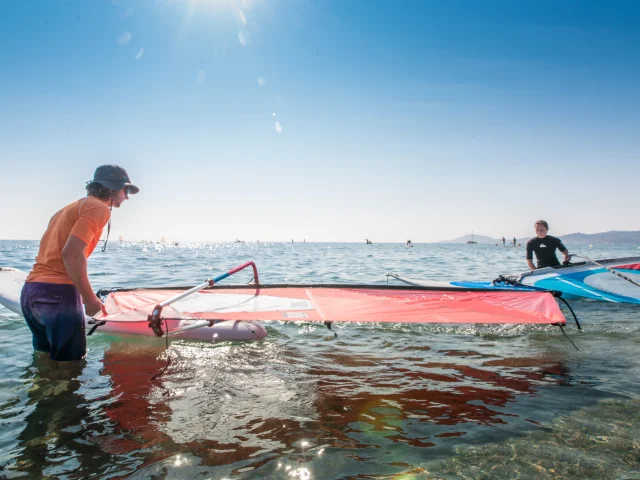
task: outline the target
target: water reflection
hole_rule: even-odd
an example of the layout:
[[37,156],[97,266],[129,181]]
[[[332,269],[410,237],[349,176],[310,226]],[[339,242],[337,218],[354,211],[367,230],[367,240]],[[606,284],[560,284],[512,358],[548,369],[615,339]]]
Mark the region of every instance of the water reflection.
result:
[[162,380],[152,380],[153,376],[161,371],[166,364],[166,356],[163,345],[158,342],[133,341],[127,342],[115,342],[104,352],[102,375],[109,377],[111,386],[110,400],[101,411],[111,427],[105,434],[92,438],[102,450],[114,454],[126,454],[144,449],[146,453],[143,464],[151,463],[167,455],[158,453],[165,449],[173,449],[172,439],[160,431],[159,426],[171,419],[171,410],[165,401],[167,393],[162,384]]
[[531,408],[518,409],[522,399],[534,400],[544,388],[576,386],[562,355],[523,339],[531,356],[516,355],[523,347],[511,338],[509,345],[491,340],[466,340],[461,348],[452,347],[461,340],[399,331],[392,342],[387,334],[360,335],[357,331],[342,332],[337,340],[326,341],[325,330],[291,325],[270,328],[268,340],[251,344],[231,343],[213,345],[178,341],[171,348],[172,364],[159,380],[150,379],[166,365],[163,342],[120,339],[106,342],[105,350],[93,368],[98,374],[70,372],[65,376],[35,360],[28,370],[31,380],[26,408],[32,408],[18,440],[20,448],[13,469],[35,478],[50,475],[67,475],[71,478],[111,475],[122,477],[137,472],[133,478],[191,477],[197,475],[284,478],[337,478],[348,472],[391,475],[401,472],[418,474],[423,462],[450,456],[458,447],[521,436],[524,431],[545,428]]
[[18,437],[14,467],[18,471],[26,474],[31,478],[55,477],[65,473],[76,472],[79,478],[90,473],[94,464],[109,463],[109,456],[96,445],[78,441],[78,436],[92,415],[90,407],[80,390],[82,384],[80,378],[85,362],[74,362],[63,367],[55,362],[51,362],[46,354],[35,353],[31,364],[24,375],[28,380],[28,393],[25,407],[28,412],[25,419],[25,425]]
[[101,441],[101,447],[113,453],[146,451],[143,464],[165,472],[192,471],[245,475],[249,472],[288,477],[291,469],[304,465],[311,472],[326,467],[326,455],[341,457],[336,466],[352,460],[380,463],[379,449],[392,454],[383,470],[418,464],[426,449],[449,449],[473,432],[469,441],[478,436],[478,429],[506,425],[519,416],[507,407],[521,395],[535,396],[538,389],[546,385],[562,385],[568,378],[567,367],[554,357],[498,357],[494,354],[471,350],[433,349],[417,344],[391,349],[387,353],[370,351],[351,354],[352,346],[324,342],[314,353],[300,346],[280,341],[212,347],[186,343],[177,344],[172,348],[173,363],[160,382],[149,382],[148,378],[163,367],[162,354],[142,349],[138,353],[109,351],[105,355],[103,374],[111,376],[114,402],[104,408],[104,413],[120,427]]

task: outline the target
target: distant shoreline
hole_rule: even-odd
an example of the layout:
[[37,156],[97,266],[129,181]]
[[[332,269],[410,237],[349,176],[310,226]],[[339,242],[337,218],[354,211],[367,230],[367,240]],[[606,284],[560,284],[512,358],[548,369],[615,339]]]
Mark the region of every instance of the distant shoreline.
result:
[[[620,231],[614,230],[610,231],[591,234],[579,233],[581,232],[562,235],[554,235],[561,239],[563,243],[577,245],[636,245],[640,244],[640,231]],[[473,234],[473,239],[479,244],[502,244],[502,238],[494,238],[477,234]],[[444,240],[436,243],[465,243],[471,239],[472,235],[470,234],[451,240]],[[533,234],[527,237],[516,238],[516,243],[526,244],[527,241],[534,236]],[[505,237],[505,245],[513,244],[513,236],[509,237]]]
[[[170,246],[176,246],[192,244],[224,244],[247,245],[274,244],[302,244],[361,244],[372,248],[378,245],[397,245],[406,246],[406,241],[380,241],[367,244],[363,241],[300,241],[274,240],[237,242],[233,240],[168,240],[164,241],[156,240],[123,240],[122,243],[155,244]],[[566,245],[595,245],[604,246],[608,245],[623,246],[640,246],[640,232],[632,232],[638,235],[637,240],[619,240],[591,238],[576,241],[570,236],[559,236]],[[469,245],[469,248],[480,246],[494,246],[503,247],[501,239],[495,239],[474,235],[475,245]],[[462,237],[458,239],[429,242],[412,241],[412,245],[460,245],[468,243],[466,237]],[[41,239],[0,239],[0,242],[39,242]],[[516,239],[516,248],[524,248],[527,242],[531,237]],[[506,239],[504,248],[514,248],[513,240]],[[117,245],[121,241],[115,240],[108,243]],[[589,238],[599,234],[588,235],[579,233]]]

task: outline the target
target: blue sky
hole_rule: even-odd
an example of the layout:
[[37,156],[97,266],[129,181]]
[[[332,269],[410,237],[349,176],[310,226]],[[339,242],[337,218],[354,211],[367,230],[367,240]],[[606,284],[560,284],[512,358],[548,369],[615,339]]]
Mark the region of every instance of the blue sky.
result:
[[84,194],[84,186],[98,164],[115,163],[125,167],[142,192],[113,213],[112,236],[135,240],[171,240],[352,241],[436,241],[471,233],[507,237],[533,235],[533,221],[544,217],[555,234],[640,229],[637,188],[640,169],[640,3],[632,1],[415,1],[149,0],[33,1],[0,3],[0,154],[3,176],[0,239],[39,239],[54,211]]

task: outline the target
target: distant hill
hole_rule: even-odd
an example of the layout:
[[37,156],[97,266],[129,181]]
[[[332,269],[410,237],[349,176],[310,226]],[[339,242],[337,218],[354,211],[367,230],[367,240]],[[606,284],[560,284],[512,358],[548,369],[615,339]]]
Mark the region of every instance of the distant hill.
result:
[[[606,232],[592,234],[576,233],[559,236],[565,244],[570,244],[618,245],[631,245],[640,244],[640,231],[610,231]],[[502,242],[501,239],[475,234],[472,239],[480,244],[498,244]],[[442,241],[437,243],[466,243],[473,237],[469,234],[455,239]],[[525,244],[532,237],[517,238],[517,243]],[[512,243],[513,237],[506,239],[507,244]]]
[[569,244],[590,244],[609,245],[622,244],[631,245],[640,244],[640,231],[610,231],[593,234],[575,233],[561,236],[562,242]]

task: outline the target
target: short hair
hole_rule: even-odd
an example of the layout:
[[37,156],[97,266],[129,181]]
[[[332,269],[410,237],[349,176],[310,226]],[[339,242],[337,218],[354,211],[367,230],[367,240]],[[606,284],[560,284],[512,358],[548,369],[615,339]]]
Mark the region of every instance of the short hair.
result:
[[92,182],[87,184],[86,188],[88,196],[92,196],[104,201],[112,199],[115,195],[116,191],[105,187],[97,182]]
[[549,225],[548,225],[547,221],[543,220],[538,220],[537,222],[536,220],[534,227],[536,227],[539,225],[540,225],[544,226],[547,230],[549,229]]

